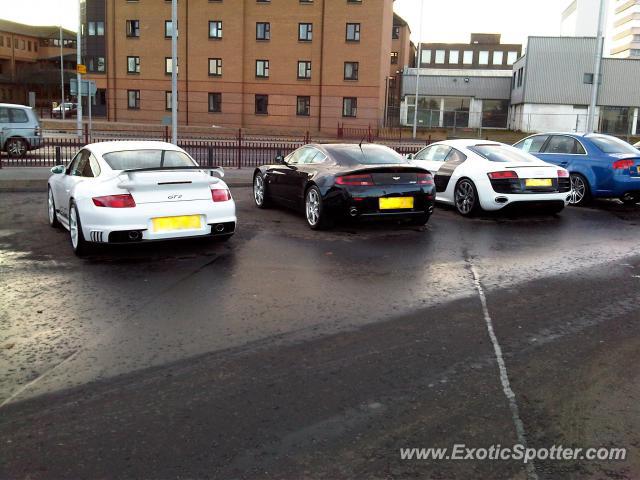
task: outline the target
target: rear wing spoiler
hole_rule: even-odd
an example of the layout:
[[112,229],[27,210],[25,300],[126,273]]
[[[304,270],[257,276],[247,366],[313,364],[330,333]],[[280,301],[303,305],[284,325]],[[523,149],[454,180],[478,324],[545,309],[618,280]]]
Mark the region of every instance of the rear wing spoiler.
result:
[[118,188],[133,190],[137,188],[152,188],[162,184],[162,182],[158,182],[156,177],[153,181],[145,181],[141,178],[135,179],[133,174],[142,173],[146,173],[166,171],[167,172],[194,171],[209,171],[210,179],[204,176],[194,180],[190,180],[176,183],[184,183],[206,185],[212,185],[218,183],[224,175],[224,170],[220,167],[212,167],[188,166],[186,167],[160,167],[133,169],[122,170],[119,175],[126,175],[126,181],[124,178],[117,184]]
[[213,167],[191,166],[178,166],[174,167],[155,167],[123,170],[120,172],[128,174],[131,173],[147,172],[170,171],[209,170],[212,177],[214,173],[218,173],[221,177],[224,176],[224,171],[222,167],[218,166]]

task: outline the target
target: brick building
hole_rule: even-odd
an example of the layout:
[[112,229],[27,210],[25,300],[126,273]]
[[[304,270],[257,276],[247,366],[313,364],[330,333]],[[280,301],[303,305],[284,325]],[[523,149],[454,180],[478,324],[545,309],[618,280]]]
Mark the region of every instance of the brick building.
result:
[[[0,102],[24,104],[28,104],[28,92],[36,92],[36,106],[50,107],[52,102],[60,102],[60,28],[56,26],[32,26],[0,19]],[[66,90],[68,93],[68,79],[75,74],[76,52],[75,32],[62,29],[62,35]]]
[[[215,125],[233,127],[335,131],[338,123],[356,127],[377,126],[383,122],[392,48],[393,0],[181,0],[178,5],[178,39],[179,123],[185,125]],[[84,61],[99,89],[94,112],[113,121],[160,123],[170,112],[171,2],[162,0],[83,0],[81,7],[83,18]]]

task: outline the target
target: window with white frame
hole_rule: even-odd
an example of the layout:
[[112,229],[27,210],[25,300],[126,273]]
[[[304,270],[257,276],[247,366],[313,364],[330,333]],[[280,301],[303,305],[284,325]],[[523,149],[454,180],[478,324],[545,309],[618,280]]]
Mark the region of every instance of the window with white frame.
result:
[[212,21],[209,21],[209,38],[214,39],[221,39],[222,37],[222,21],[216,20]]
[[269,76],[269,60],[259,59],[261,60],[256,60],[256,77],[263,78],[268,78]]

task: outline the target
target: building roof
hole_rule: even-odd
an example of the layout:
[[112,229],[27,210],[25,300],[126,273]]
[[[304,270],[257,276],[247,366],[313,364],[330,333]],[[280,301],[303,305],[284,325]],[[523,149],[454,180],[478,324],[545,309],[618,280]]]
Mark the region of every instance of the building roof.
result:
[[[39,26],[23,24],[3,19],[0,19],[0,32],[4,32],[40,38],[59,38],[60,32],[60,26]],[[77,33],[63,28],[63,37],[66,39],[75,39]]]
[[393,17],[393,25],[395,26],[399,26],[408,27],[410,33],[411,31],[409,24],[404,19],[394,12]]

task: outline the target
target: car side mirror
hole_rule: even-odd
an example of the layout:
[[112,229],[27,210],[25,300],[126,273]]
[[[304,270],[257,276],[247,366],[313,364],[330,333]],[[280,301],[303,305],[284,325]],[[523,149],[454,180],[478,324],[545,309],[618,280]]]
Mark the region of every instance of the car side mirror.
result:
[[275,163],[278,164],[285,164],[284,156],[280,155],[277,155],[275,158]]
[[224,176],[225,175],[224,170],[222,167],[218,167],[210,170],[210,176],[218,176],[221,180]]
[[409,160],[412,160],[414,157],[414,155],[410,153],[409,153],[406,158]]
[[61,174],[65,173],[66,169],[64,165],[59,165],[55,166],[50,170],[52,174]]

